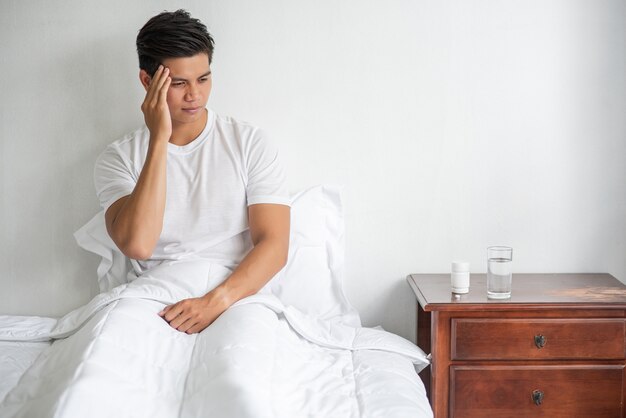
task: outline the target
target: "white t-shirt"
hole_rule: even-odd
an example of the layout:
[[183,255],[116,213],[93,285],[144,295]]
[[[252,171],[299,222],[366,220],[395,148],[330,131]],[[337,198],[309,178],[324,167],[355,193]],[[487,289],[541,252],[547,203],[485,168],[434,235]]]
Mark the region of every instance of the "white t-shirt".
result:
[[[236,267],[252,247],[248,227],[247,206],[262,203],[290,205],[290,199],[285,184],[285,175],[279,160],[277,151],[268,141],[264,132],[246,123],[218,115],[209,108],[207,123],[201,134],[189,144],[180,146],[168,143],[166,203],[162,233],[150,259],[141,261],[131,260],[137,274],[141,274],[165,260],[177,260],[185,258],[204,258],[232,269]],[[145,161],[149,143],[150,130],[145,126],[109,145],[97,159],[94,172],[95,188],[102,207],[106,211],[116,200],[133,192]]]

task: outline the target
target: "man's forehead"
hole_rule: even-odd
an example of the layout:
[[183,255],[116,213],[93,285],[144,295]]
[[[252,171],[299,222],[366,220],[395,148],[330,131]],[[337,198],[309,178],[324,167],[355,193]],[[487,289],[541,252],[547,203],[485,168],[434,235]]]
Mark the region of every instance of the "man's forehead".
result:
[[199,73],[196,71],[183,71],[178,73],[170,68],[170,76],[173,81],[188,81],[186,80],[201,78],[209,75],[211,72],[210,68],[207,67],[204,71]]
[[168,58],[163,60],[162,63],[165,67],[169,68],[170,73],[170,77],[180,79],[194,79],[199,78],[210,73],[210,67],[208,55],[203,53],[202,53],[189,57],[184,57]]

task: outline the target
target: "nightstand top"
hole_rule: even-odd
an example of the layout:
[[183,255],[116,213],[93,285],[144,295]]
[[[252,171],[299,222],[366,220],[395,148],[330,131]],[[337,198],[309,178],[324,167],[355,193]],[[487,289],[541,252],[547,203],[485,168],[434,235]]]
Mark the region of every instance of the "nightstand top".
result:
[[457,296],[451,293],[450,274],[411,274],[407,279],[417,298],[419,303],[425,311],[452,310],[503,310],[565,308],[569,307],[579,309],[585,306],[592,308],[615,308],[626,309],[626,286],[608,273],[544,274],[513,273],[511,299],[498,300],[488,299],[486,289],[486,274],[470,274],[470,293]]

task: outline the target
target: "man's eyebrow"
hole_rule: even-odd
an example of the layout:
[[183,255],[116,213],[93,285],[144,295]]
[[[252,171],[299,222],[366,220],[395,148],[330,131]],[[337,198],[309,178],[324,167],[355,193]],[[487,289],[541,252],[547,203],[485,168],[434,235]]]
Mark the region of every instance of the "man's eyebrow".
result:
[[[171,77],[172,81],[188,81],[188,80],[183,78],[177,77]],[[199,76],[198,78],[202,78],[207,76],[211,74],[211,70],[209,70],[209,71]]]

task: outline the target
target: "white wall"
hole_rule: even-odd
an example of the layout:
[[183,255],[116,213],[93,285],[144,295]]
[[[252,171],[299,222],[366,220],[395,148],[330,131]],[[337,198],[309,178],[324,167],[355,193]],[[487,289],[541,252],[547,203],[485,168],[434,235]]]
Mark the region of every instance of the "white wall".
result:
[[139,108],[143,95],[138,80],[134,41],[138,30],[154,13],[184,7],[203,20],[215,38],[214,87],[210,104],[219,113],[249,121],[268,130],[280,145],[293,190],[320,183],[345,185],[347,228],[347,265],[346,292],[368,326],[378,325],[411,339],[415,337],[415,302],[404,276],[417,272],[448,272],[451,259],[470,260],[473,272],[485,272],[485,248],[496,243],[514,246],[515,272],[609,272],[626,282],[626,31],[626,6],[622,0],[274,1],[106,2],[5,0],[0,3],[0,171],[0,313],[59,315],[86,302],[94,293],[97,258],[78,249],[71,234],[99,210],[92,183],[92,164],[104,146],[143,122]]

